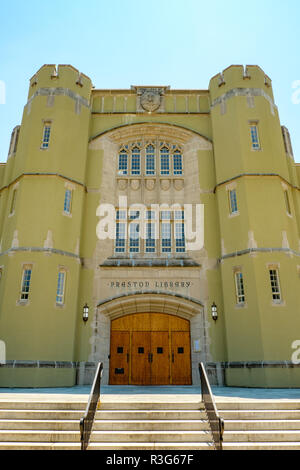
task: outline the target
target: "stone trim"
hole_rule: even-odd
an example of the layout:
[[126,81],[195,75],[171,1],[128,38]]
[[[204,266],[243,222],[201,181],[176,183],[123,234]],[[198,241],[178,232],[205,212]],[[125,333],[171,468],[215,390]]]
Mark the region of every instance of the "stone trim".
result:
[[243,250],[221,256],[218,261],[219,263],[226,259],[233,258],[239,256],[241,256],[252,253],[267,253],[280,252],[285,253],[290,255],[292,254],[300,257],[300,252],[297,251],[292,249],[286,248],[251,248]]
[[38,96],[45,96],[49,97],[60,96],[66,96],[70,98],[81,105],[84,106],[90,110],[91,110],[91,107],[88,100],[84,98],[80,95],[67,88],[39,88],[31,97],[28,101],[26,105],[26,106],[30,106],[33,100]]
[[213,101],[211,105],[211,109],[212,109],[216,106],[227,100],[237,96],[248,97],[246,98],[253,97],[264,97],[269,103],[272,110],[276,106],[274,102],[271,98],[263,89],[257,88],[235,88],[230,90],[221,96],[217,98]]
[[293,185],[288,181],[280,175],[276,173],[242,173],[221,182],[217,184],[216,185],[213,192],[216,193],[216,190],[221,186],[225,184],[227,184],[234,181],[235,180],[240,178],[249,176],[254,177],[277,177],[281,179],[284,183],[293,188],[300,191],[300,187]]
[[[162,295],[163,297],[163,304],[167,301],[171,302],[172,300],[181,299],[195,304],[203,308],[205,307],[202,302],[194,298],[186,296],[182,294],[175,293],[170,291],[162,291],[141,290],[125,293],[120,294],[113,297],[102,300],[97,305],[98,308],[101,307],[105,308],[105,305],[111,302],[118,301],[117,305],[120,310],[121,305],[119,301],[122,299],[125,301],[132,300],[134,301],[139,298],[140,295],[144,297],[141,298],[142,303],[152,300],[149,298],[145,298],[144,296],[151,296],[153,300],[158,301]],[[164,313],[163,311],[159,313]]]
[[192,259],[188,258],[153,258],[149,259],[145,258],[115,258],[111,257],[103,261],[105,262],[99,266],[102,267],[156,267],[200,267],[200,264]]
[[18,184],[20,179],[25,176],[55,176],[63,179],[67,181],[68,182],[73,183],[82,187],[87,192],[87,188],[85,184],[79,181],[73,179],[69,177],[63,175],[59,173],[45,172],[46,173],[40,172],[26,172],[28,173],[23,173],[21,174],[17,177],[10,183],[0,188],[0,192],[3,190],[7,189],[11,186],[17,183]]
[[42,369],[40,368],[61,369],[78,369],[83,366],[86,368],[93,369],[97,366],[97,362],[83,362],[61,361],[51,361],[29,360],[7,360],[4,364],[0,362],[0,368],[35,368]]
[[92,144],[96,140],[106,135],[111,138],[117,143],[123,143],[124,139],[136,139],[140,138],[140,135],[145,135],[145,127],[148,132],[147,134],[155,136],[160,135],[162,138],[175,139],[183,144],[187,142],[196,135],[204,140],[205,144],[203,150],[212,150],[213,143],[211,139],[201,134],[195,130],[174,124],[170,124],[162,122],[147,122],[140,122],[129,124],[125,124],[108,129],[90,138],[88,143]]
[[11,253],[22,252],[31,252],[48,253],[61,255],[71,257],[76,259],[81,260],[80,256],[74,253],[68,252],[61,250],[53,248],[30,247],[29,247],[15,247],[7,250],[1,253],[0,252],[0,256],[2,256],[7,255]]
[[223,369],[236,369],[253,368],[257,369],[257,368],[261,369],[268,368],[300,368],[300,364],[296,364],[290,361],[234,361],[232,362],[209,362],[205,363],[205,367],[209,369],[215,369],[216,367],[220,367]]

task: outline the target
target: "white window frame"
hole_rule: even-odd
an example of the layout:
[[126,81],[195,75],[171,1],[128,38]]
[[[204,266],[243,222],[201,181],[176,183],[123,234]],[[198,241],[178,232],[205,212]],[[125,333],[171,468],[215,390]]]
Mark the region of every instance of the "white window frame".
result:
[[72,208],[73,194],[73,190],[70,188],[66,187],[65,189],[64,206],[63,211],[65,215],[71,215],[72,213]]
[[[67,273],[66,269],[60,268],[58,272],[57,282],[56,297],[56,304],[61,306],[65,304],[65,297],[66,277]],[[61,281],[61,277],[63,276],[63,278]]]
[[41,149],[46,150],[49,148],[50,144],[51,135],[52,127],[52,122],[50,121],[45,121],[44,123],[43,130],[43,134],[41,146]]
[[261,150],[260,137],[258,122],[250,122],[249,124],[250,128],[251,146],[252,150],[255,151]]
[[271,289],[272,301],[274,304],[278,304],[282,303],[282,295],[280,281],[279,272],[279,268],[276,266],[269,266],[269,276]]
[[[238,205],[237,192],[236,188],[230,188],[229,190],[228,188],[228,193],[229,205],[230,215],[238,215],[239,213]],[[231,196],[234,195],[234,197]]]
[[237,305],[244,305],[246,300],[245,292],[244,279],[243,273],[241,269],[237,269],[239,270],[235,270],[234,274],[235,280],[236,300]]
[[32,278],[32,265],[24,265],[23,267],[21,284],[20,301],[21,302],[28,302],[30,293],[31,282]]

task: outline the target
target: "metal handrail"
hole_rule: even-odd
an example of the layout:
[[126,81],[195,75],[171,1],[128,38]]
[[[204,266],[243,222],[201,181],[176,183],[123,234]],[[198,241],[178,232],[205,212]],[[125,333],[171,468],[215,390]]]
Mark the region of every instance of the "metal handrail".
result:
[[224,421],[219,415],[215,402],[211,389],[205,368],[203,363],[199,364],[200,379],[201,383],[202,401],[204,404],[208,419],[213,439],[214,445],[216,450],[222,450],[222,446],[224,430]]
[[87,450],[89,443],[93,425],[94,422],[100,396],[100,391],[101,381],[103,370],[103,363],[99,363],[96,372],[88,402],[84,416],[81,418],[80,423],[81,445],[81,450]]

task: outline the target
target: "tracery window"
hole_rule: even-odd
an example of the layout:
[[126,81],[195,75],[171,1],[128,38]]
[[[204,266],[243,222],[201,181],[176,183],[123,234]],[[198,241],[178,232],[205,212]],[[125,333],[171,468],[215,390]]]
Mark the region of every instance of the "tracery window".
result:
[[183,159],[182,148],[178,145],[171,144],[166,142],[150,141],[145,143],[138,142],[122,145],[119,150],[118,165],[118,176],[155,176],[158,170],[161,176],[183,176]]

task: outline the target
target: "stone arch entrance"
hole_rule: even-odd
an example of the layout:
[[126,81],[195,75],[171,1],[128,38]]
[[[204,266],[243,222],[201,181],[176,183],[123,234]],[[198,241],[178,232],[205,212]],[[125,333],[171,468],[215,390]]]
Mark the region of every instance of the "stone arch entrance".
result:
[[[92,351],[89,360],[104,362],[104,370],[103,383],[120,383],[128,384],[149,383],[158,385],[158,382],[172,384],[199,384],[198,363],[209,359],[208,325],[204,316],[204,308],[201,302],[195,299],[187,298],[181,295],[146,292],[137,292],[129,295],[120,296],[100,302],[97,307],[97,313],[93,322]],[[159,363],[158,356],[165,355],[163,362],[165,369],[164,374],[160,375],[154,369]],[[182,368],[179,356],[185,355],[186,365]],[[190,372],[186,376],[182,372],[184,367]],[[176,374],[175,370],[175,364],[180,364]],[[121,369],[115,374],[111,373],[116,369]],[[114,382],[114,375],[120,377]],[[136,353],[138,358],[133,357]]]

